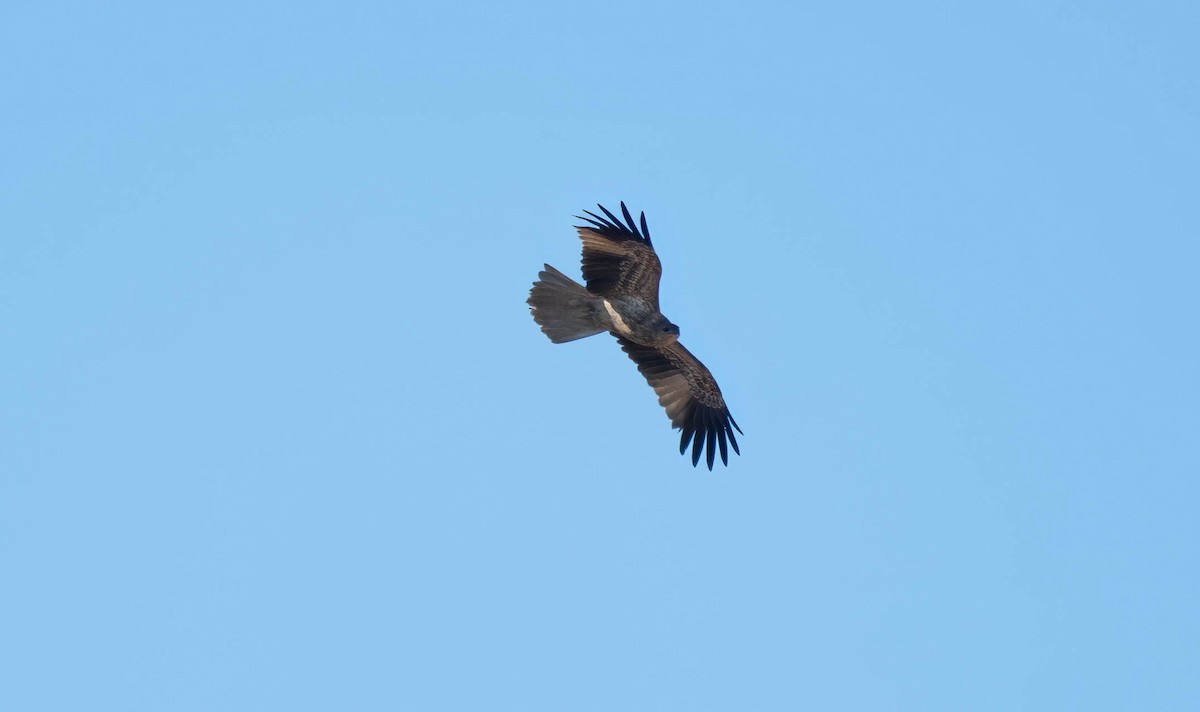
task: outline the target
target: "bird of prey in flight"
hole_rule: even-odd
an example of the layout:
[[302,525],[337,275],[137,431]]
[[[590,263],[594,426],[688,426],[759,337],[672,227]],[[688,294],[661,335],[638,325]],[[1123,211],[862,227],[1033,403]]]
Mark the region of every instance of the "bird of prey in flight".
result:
[[694,467],[706,450],[708,470],[712,470],[718,446],[722,463],[728,465],[728,445],[740,455],[733,429],[742,432],[733,419],[711,372],[678,341],[680,330],[659,311],[660,261],[652,245],[644,212],[640,217],[640,230],[622,201],[623,222],[600,204],[604,217],[585,210],[587,217],[576,216],[588,225],[576,226],[582,244],[582,272],[586,288],[546,263],[527,300],[533,317],[553,343],[564,343],[607,331],[612,334],[656,393],[674,428],[681,430],[680,453],[685,453],[690,442]]

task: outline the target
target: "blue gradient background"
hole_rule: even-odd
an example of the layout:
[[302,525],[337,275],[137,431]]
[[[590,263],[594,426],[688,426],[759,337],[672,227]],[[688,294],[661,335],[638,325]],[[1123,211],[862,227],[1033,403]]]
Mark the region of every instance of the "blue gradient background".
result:
[[[0,154],[0,710],[1200,710],[1199,340],[1200,11],[1195,3],[1017,2],[1008,3],[203,3],[9,3],[0,13]],[[651,391],[608,336],[554,347],[533,325],[523,300],[543,261],[578,274],[574,213],[623,199],[646,214],[665,268],[662,306],[717,377],[744,432],[743,455],[712,474],[685,461]]]

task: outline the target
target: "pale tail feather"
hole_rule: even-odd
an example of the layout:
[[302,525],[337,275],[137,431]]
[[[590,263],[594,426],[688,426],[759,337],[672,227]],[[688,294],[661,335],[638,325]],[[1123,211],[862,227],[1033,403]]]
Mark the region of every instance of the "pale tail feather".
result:
[[543,331],[554,343],[562,343],[601,333],[606,329],[594,325],[596,320],[595,315],[599,300],[581,285],[559,271],[547,264],[544,271],[539,272],[539,281],[534,283],[527,302],[530,306],[532,315]]

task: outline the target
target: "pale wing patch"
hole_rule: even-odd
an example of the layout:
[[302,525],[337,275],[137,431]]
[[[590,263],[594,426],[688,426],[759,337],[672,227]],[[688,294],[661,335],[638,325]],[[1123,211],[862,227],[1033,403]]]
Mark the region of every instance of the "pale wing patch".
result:
[[621,332],[629,335],[631,332],[628,326],[621,317],[619,313],[614,309],[609,300],[602,299],[605,308],[617,329]]

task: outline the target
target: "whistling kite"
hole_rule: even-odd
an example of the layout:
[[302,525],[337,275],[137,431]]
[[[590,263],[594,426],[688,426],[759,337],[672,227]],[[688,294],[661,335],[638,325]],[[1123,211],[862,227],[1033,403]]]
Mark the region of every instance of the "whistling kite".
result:
[[576,216],[590,225],[575,226],[582,241],[582,270],[586,288],[546,263],[527,300],[534,319],[553,343],[563,343],[607,331],[612,333],[656,393],[674,428],[681,429],[680,451],[683,455],[691,441],[693,466],[699,462],[702,453],[707,447],[707,466],[712,469],[718,444],[722,462],[728,464],[727,442],[740,455],[733,429],[741,432],[723,400],[720,389],[708,369],[678,341],[680,330],[660,312],[658,294],[662,266],[652,246],[644,212],[640,218],[640,231],[623,201],[620,205],[626,224],[602,206],[598,206],[606,218],[584,210],[589,217]]

